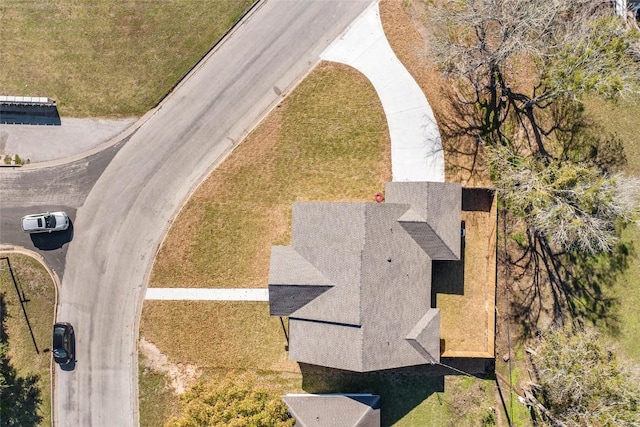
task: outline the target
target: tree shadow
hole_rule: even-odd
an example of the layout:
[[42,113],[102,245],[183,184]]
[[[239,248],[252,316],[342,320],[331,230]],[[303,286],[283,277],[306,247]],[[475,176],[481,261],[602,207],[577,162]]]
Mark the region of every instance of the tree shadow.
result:
[[[525,94],[518,94],[506,89],[501,92],[494,86],[482,88],[463,82],[453,86],[448,95],[448,107],[452,113],[440,123],[443,139],[447,141],[448,165],[452,170],[464,173],[470,178],[484,163],[480,158],[483,145],[506,145],[521,156],[541,156],[544,161],[565,161],[597,167],[605,176],[617,172],[626,162],[622,142],[615,134],[607,133],[589,118],[582,103],[571,99],[560,99],[555,102],[535,103],[526,108],[517,103],[529,99]],[[618,329],[617,301],[606,288],[627,268],[627,259],[634,249],[629,243],[619,243],[610,254],[591,256],[574,251],[561,251],[553,248],[546,236],[524,226],[519,248],[513,244],[502,264],[509,277],[507,286],[515,286],[511,303],[514,318],[522,325],[524,336],[529,336],[553,323],[563,323],[568,320],[581,324],[585,322],[603,325],[615,333]]]
[[7,354],[8,348],[8,337],[5,324],[6,306],[4,294],[0,294],[0,378],[2,379],[0,389],[0,420],[3,425],[11,425],[27,427],[40,425],[42,418],[39,414],[38,407],[42,400],[39,385],[40,379],[39,375],[33,375],[19,376],[14,367],[10,365],[10,360]]
[[553,150],[558,153],[555,157],[560,160],[568,160],[578,163],[583,163],[595,165],[606,174],[615,173],[628,163],[624,149],[624,144],[617,134],[609,132],[589,118],[582,103],[557,103],[549,107],[553,125],[546,133],[554,132],[558,146]]
[[[299,363],[303,378],[302,388],[309,393],[370,393],[381,396],[381,426],[391,426],[397,422],[432,395],[445,392],[444,375],[461,375],[458,369],[473,373],[479,378],[491,377],[494,367],[491,361],[480,359],[443,359],[443,365],[424,365],[379,371],[360,373],[312,365],[303,363]],[[452,365],[455,369],[447,367]],[[442,406],[443,401],[438,400]]]
[[[554,251],[545,236],[528,229],[525,243],[517,250],[511,247],[504,264],[509,278],[508,282],[518,287],[517,292],[512,292],[511,309],[515,320],[521,325],[523,337],[528,338],[543,331],[551,324],[564,324],[568,322],[578,325],[590,324],[603,326],[616,335],[619,331],[618,299],[612,296],[610,288],[616,280],[629,266],[628,258],[635,252],[632,242],[618,242],[611,253],[605,253],[594,256],[575,251],[559,252]],[[511,254],[519,253],[517,259],[511,258]]]
[[473,93],[462,90],[462,86],[444,92],[443,96],[448,114],[438,116],[438,122],[445,152],[447,175],[459,177],[461,181],[466,182],[485,173],[484,164],[481,159],[481,147],[484,143],[483,135],[488,131],[478,113],[479,111],[477,107],[480,97],[478,92]]

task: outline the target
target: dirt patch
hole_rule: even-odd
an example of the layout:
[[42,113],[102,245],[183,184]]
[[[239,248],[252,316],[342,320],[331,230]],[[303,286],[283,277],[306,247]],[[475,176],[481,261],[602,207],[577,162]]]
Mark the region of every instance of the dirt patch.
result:
[[[462,218],[466,235],[462,239],[463,253],[461,261],[446,261],[434,262],[433,271],[433,289],[437,306],[441,311],[441,343],[444,357],[473,357],[492,358],[494,353],[495,296],[496,282],[496,259],[497,213],[495,196],[489,191],[481,189],[466,189],[463,193],[463,207]],[[486,201],[478,202],[483,194]]]
[[147,341],[142,337],[139,342],[139,349],[144,356],[144,361],[145,367],[161,373],[167,376],[173,389],[177,394],[181,394],[196,383],[201,374],[201,370],[197,366],[187,364],[173,363],[152,343]]

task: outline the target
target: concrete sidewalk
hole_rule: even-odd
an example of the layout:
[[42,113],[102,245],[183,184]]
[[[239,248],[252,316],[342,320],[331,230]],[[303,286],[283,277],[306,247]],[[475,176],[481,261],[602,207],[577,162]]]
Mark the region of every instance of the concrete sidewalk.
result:
[[88,152],[122,133],[136,122],[134,118],[114,120],[93,119],[61,118],[61,126],[8,124],[0,124],[0,154],[19,155],[25,162],[28,158],[30,164],[62,159]]
[[264,288],[258,289],[246,289],[192,288],[148,288],[145,297],[146,300],[206,300],[229,301],[268,301],[268,289]]

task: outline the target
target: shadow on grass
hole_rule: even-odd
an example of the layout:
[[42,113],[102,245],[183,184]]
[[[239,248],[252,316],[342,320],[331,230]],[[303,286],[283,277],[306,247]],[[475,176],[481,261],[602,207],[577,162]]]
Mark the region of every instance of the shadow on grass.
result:
[[380,371],[360,373],[299,363],[303,378],[302,388],[309,393],[372,393],[381,397],[381,426],[390,426],[396,423],[433,394],[445,392],[444,375],[458,375],[462,373],[446,366],[451,366],[462,371],[472,373],[479,378],[492,378],[494,367],[493,361],[481,359],[442,359],[442,365],[425,365]]
[[615,335],[619,332],[618,301],[609,290],[616,280],[629,266],[628,258],[635,252],[632,242],[619,242],[610,253],[593,256],[575,252],[554,252],[549,243],[544,237],[529,231],[518,259],[514,260],[508,257],[505,267],[510,278],[509,282],[519,282],[519,289],[511,302],[513,316],[522,326],[523,337],[530,337],[542,331],[550,324],[564,324],[568,322],[578,325],[589,324],[603,326]]
[[25,427],[38,426],[43,419],[38,413],[38,406],[41,401],[41,394],[39,388],[40,376],[34,375],[18,376],[17,372],[10,364],[10,360],[7,354],[8,350],[8,337],[5,326],[6,306],[4,294],[0,294],[0,377],[2,381],[0,388],[0,424],[5,425],[12,425]]

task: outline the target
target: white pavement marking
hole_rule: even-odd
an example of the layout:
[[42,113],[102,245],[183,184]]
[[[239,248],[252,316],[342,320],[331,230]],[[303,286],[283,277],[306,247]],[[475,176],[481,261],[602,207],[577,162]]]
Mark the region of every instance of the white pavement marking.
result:
[[391,141],[392,169],[393,181],[427,181],[444,182],[444,158],[441,139],[433,112],[422,90],[398,59],[388,43],[381,24],[378,4],[376,3],[360,15],[352,25],[321,54],[321,59],[347,64],[357,69],[369,79],[378,94],[387,118]]
[[184,288],[147,288],[145,300],[203,300],[226,301],[269,301],[268,289],[238,289]]

